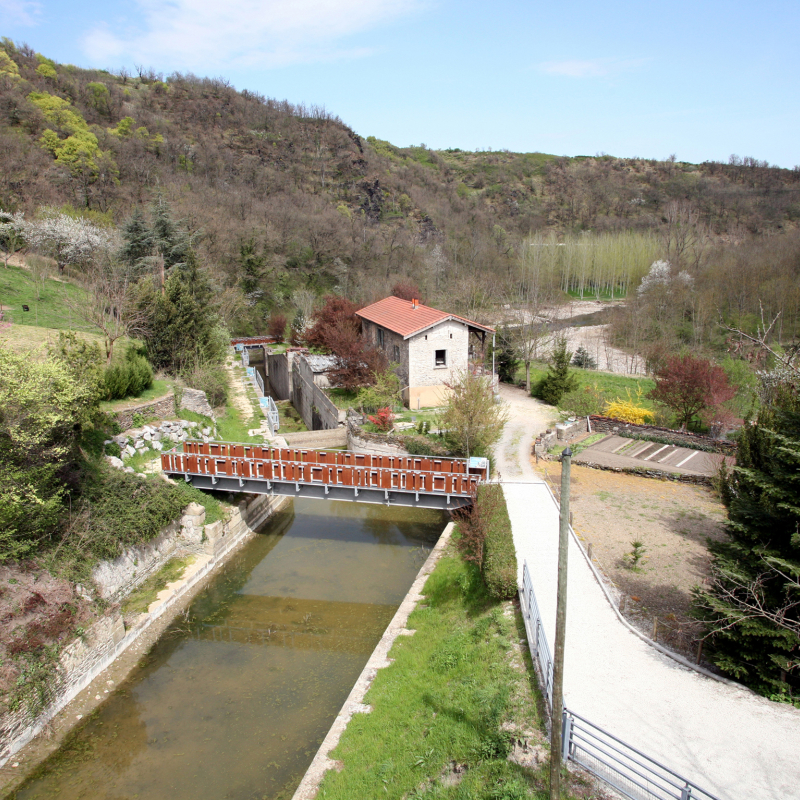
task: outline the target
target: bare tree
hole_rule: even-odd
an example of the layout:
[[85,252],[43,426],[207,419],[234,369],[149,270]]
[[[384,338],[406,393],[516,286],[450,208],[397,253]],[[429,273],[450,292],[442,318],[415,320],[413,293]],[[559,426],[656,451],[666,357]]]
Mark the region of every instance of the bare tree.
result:
[[143,332],[146,319],[145,313],[138,308],[132,297],[134,282],[129,268],[109,259],[104,259],[102,263],[92,264],[87,272],[84,286],[88,295],[78,298],[67,296],[66,303],[74,314],[103,335],[107,364],[111,363],[115,343],[123,336],[133,336]]

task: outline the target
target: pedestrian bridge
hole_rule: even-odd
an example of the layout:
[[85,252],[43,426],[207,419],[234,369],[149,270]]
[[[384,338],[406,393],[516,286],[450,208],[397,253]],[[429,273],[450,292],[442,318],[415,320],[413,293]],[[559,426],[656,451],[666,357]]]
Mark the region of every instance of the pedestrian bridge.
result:
[[346,451],[327,451],[229,443],[186,441],[181,452],[177,448],[161,455],[162,472],[173,478],[182,478],[198,488],[221,491],[281,495],[452,510],[470,504],[478,485],[489,478],[489,461],[482,458],[463,459],[365,454]]

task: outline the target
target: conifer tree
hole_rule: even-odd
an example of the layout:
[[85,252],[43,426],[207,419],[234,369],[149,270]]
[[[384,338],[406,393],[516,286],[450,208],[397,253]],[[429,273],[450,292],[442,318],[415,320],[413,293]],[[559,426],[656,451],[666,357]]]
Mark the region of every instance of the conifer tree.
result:
[[795,385],[785,384],[771,393],[771,401],[763,406],[755,423],[743,426],[735,467],[724,477],[722,497],[728,511],[728,541],[709,543],[713,556],[711,586],[695,592],[695,613],[706,621],[710,646],[707,653],[718,669],[765,695],[800,699],[800,393]]
[[547,373],[532,391],[534,395],[548,404],[557,405],[562,396],[577,388],[578,382],[573,372],[569,369],[572,357],[572,353],[567,349],[566,337],[561,337],[556,342],[550,361]]
[[136,269],[142,265],[143,260],[152,255],[154,243],[153,234],[141,209],[137,208],[131,217],[122,227],[123,243],[119,253],[119,258],[131,268]]

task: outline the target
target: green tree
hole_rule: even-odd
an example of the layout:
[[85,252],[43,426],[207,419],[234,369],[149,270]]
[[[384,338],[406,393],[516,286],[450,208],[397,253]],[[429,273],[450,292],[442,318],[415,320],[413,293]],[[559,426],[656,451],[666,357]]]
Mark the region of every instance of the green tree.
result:
[[163,369],[173,374],[189,374],[205,363],[217,363],[222,360],[225,344],[218,317],[212,304],[213,296],[212,288],[199,266],[194,251],[190,250],[186,256],[186,262],[172,270],[161,293],[151,277],[141,282],[137,305],[142,317],[143,337],[147,346],[149,360],[156,369]]
[[501,329],[497,335],[496,344],[494,352],[495,360],[495,366],[500,382],[513,383],[515,379],[518,362],[517,352],[508,329]]
[[68,356],[51,358],[42,361],[12,352],[0,346],[0,562],[22,558],[31,554],[43,540],[54,534],[60,520],[67,489],[66,478],[74,461],[80,424],[96,401],[96,386],[81,378],[82,368],[78,369]]
[[152,231],[141,209],[137,208],[132,215],[122,226],[122,233],[123,243],[119,253],[119,258],[132,269],[139,269],[143,264],[145,259],[152,255],[154,243]]
[[440,426],[446,429],[444,437],[448,445],[460,455],[465,456],[489,457],[493,447],[499,440],[508,417],[506,409],[496,402],[489,378],[464,372],[452,383],[446,384],[451,391],[448,403],[440,419]]
[[713,557],[710,586],[695,592],[695,613],[705,620],[709,637],[709,658],[720,670],[765,695],[800,698],[800,498],[800,393],[795,385],[785,384],[772,391],[771,401],[762,408],[755,424],[743,426],[735,467],[722,478],[722,498],[728,510],[728,540],[709,544]]
[[402,403],[400,380],[395,371],[399,366],[396,364],[391,364],[384,370],[374,373],[375,384],[361,389],[358,394],[357,399],[358,405],[365,410],[373,412],[386,407],[392,408]]
[[577,378],[569,368],[572,357],[572,353],[567,348],[566,338],[562,337],[556,340],[555,347],[551,356],[548,372],[534,388],[532,394],[550,405],[557,405],[562,396],[576,389],[578,384]]
[[583,345],[580,345],[575,352],[572,359],[572,365],[579,368],[588,369],[597,369],[597,362]]

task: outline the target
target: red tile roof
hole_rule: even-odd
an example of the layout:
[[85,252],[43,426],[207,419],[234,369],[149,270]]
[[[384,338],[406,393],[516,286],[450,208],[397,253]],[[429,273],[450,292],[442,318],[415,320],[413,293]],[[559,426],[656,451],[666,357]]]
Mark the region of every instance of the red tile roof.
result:
[[495,333],[493,329],[457,315],[447,313],[418,303],[415,309],[411,301],[391,296],[363,308],[356,313],[360,317],[401,335],[405,339],[443,321],[453,320],[489,333]]

